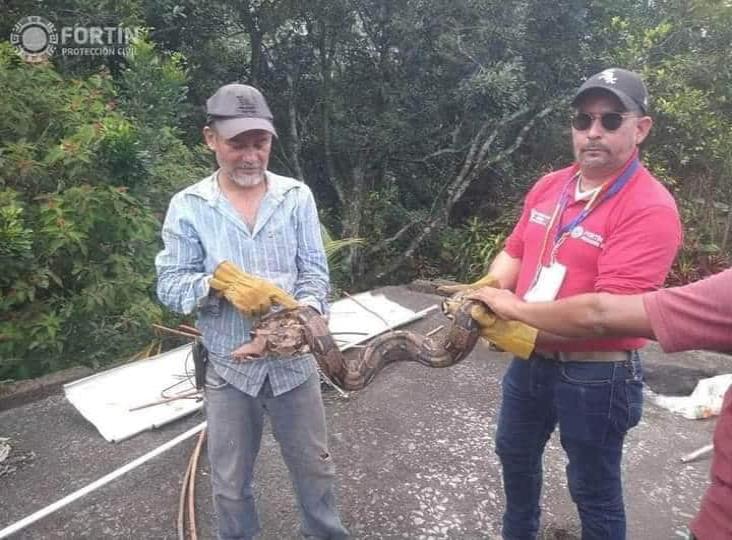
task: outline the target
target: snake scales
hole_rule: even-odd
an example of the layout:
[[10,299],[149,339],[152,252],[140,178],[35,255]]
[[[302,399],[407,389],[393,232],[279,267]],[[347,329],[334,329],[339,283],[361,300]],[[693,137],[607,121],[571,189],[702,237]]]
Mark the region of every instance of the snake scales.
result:
[[342,388],[348,390],[359,390],[368,385],[384,366],[397,361],[414,361],[426,366],[436,368],[452,366],[466,357],[473,348],[478,338],[478,328],[469,311],[475,302],[466,300],[451,310],[452,321],[447,331],[441,339],[423,336],[407,331],[391,331],[373,339],[356,358],[344,355],[337,346],[323,317],[311,308],[304,307],[276,312],[261,319],[254,327],[252,341],[240,349],[242,358],[259,358],[264,352],[277,356],[289,356],[309,352],[313,354],[324,374]]

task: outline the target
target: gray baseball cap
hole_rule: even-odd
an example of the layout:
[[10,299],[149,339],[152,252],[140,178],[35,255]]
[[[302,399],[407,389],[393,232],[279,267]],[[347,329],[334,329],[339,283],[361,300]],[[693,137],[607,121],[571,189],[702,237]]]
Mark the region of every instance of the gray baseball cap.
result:
[[263,130],[277,136],[273,123],[273,116],[264,97],[259,90],[251,86],[233,83],[221,87],[207,100],[206,111],[210,121],[215,121],[216,131],[227,139],[231,138],[243,132],[253,130]]
[[583,95],[592,90],[600,89],[609,92],[618,98],[628,112],[639,111],[647,115],[649,104],[649,96],[645,85],[638,74],[621,68],[609,68],[590,77],[578,90],[572,102],[572,106],[576,106]]

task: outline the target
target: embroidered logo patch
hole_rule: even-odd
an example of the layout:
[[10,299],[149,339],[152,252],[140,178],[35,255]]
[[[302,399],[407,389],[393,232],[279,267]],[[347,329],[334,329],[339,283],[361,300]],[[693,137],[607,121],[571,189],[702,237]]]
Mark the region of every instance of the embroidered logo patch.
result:
[[603,243],[604,239],[601,235],[585,230],[579,239],[595,247],[601,247],[602,243]]
[[238,102],[237,107],[237,111],[243,115],[255,117],[257,112],[256,105],[249,100],[248,97],[238,95],[236,98]]
[[546,227],[550,220],[550,216],[532,208],[529,220],[530,222]]
[[615,76],[614,71],[613,69],[607,69],[602,72],[599,76],[599,78],[608,84],[612,85],[616,84],[617,80]]

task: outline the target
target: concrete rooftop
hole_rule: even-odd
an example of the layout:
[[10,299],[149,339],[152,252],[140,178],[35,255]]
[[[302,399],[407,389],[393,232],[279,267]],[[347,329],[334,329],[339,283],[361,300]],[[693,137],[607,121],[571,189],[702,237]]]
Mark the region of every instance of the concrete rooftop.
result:
[[[493,445],[500,394],[500,380],[509,355],[491,351],[480,342],[468,358],[452,368],[437,370],[410,363],[388,366],[368,387],[345,398],[328,389],[324,390],[331,448],[338,470],[338,497],[344,521],[356,539],[498,538],[503,504],[500,469]],[[0,437],[10,437],[14,452],[33,452],[36,457],[21,464],[17,471],[0,476],[0,529],[82,487],[202,422],[202,413],[114,445],[109,443],[58,393],[0,412]],[[666,540],[676,538],[693,516],[707,482],[709,459],[682,465],[680,456],[710,443],[714,421],[687,421],[646,401],[642,423],[628,435],[624,466],[626,504],[630,539]],[[104,538],[175,539],[178,497],[184,471],[195,437],[16,535],[18,539]],[[264,539],[297,538],[298,519],[287,473],[272,435],[266,432],[258,463],[256,488]],[[730,357],[705,353],[664,355],[652,345],[644,358],[651,385],[661,392],[690,391],[698,377],[732,371]],[[579,536],[578,519],[566,487],[564,454],[555,435],[545,455],[543,538],[574,538]],[[215,538],[207,464],[204,454],[197,484],[197,511],[200,538]],[[439,301],[437,296],[389,286],[379,291],[413,309],[422,309]],[[440,314],[435,313],[409,328],[424,333],[446,322]]]

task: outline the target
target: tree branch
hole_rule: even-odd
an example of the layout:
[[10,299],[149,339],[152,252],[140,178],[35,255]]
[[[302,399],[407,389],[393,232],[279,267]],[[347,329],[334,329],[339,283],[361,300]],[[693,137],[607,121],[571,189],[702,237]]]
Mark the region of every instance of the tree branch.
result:
[[325,23],[321,22],[321,33],[319,41],[321,80],[323,95],[321,106],[321,118],[323,134],[323,146],[325,157],[326,175],[329,183],[332,187],[336,194],[341,207],[345,206],[347,199],[342,186],[338,183],[335,172],[335,168],[332,150],[330,122],[330,110],[329,106],[330,100],[330,56],[326,48],[328,46],[327,27]]
[[300,154],[301,142],[298,130],[297,119],[296,95],[294,82],[291,74],[288,70],[286,76],[288,91],[288,104],[289,130],[291,145],[290,160],[294,169],[295,175],[297,179],[304,181],[304,174],[300,160]]
[[[484,122],[472,140],[471,144],[460,171],[455,176],[449,183],[447,200],[440,211],[435,213],[412,240],[401,257],[376,275],[376,279],[382,279],[386,276],[391,274],[403,265],[438,227],[444,226],[454,206],[473,181],[478,177],[478,173],[490,165],[504,160],[514,153],[522,144],[527,132],[531,129],[538,120],[545,117],[556,108],[556,103],[549,105],[530,118],[521,129],[512,144],[489,159],[485,159],[486,154],[497,137],[500,129],[528,112],[528,108],[521,109],[503,118],[495,127],[489,136],[484,139],[486,133],[490,125],[490,121]],[[414,225],[410,222],[388,241],[377,244],[385,246],[402,236]],[[369,253],[376,251],[375,247]]]
[[372,255],[381,251],[387,247],[391,244],[397,241],[403,237],[409,230],[420,223],[415,221],[410,221],[395,234],[387,239],[382,240],[367,250],[366,254],[367,256]]
[[529,120],[522,128],[513,143],[509,148],[503,150],[487,161],[482,160],[477,166],[477,171],[481,171],[490,166],[502,161],[514,153],[521,145],[527,133],[537,121],[547,116],[557,107],[557,103],[553,103],[543,109]]

